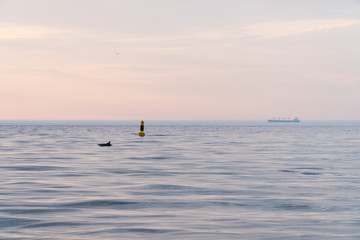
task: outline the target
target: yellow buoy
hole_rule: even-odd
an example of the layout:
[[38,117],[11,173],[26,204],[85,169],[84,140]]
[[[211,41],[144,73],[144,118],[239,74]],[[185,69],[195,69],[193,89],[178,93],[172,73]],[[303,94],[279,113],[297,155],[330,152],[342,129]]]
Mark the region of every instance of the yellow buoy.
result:
[[144,121],[142,120],[140,124],[140,130],[139,135],[140,137],[144,137],[145,136],[144,127]]

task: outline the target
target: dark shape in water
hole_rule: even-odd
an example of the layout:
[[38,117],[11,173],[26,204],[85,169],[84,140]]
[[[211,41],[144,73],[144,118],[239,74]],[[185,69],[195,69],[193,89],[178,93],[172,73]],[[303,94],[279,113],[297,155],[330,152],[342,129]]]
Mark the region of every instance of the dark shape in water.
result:
[[112,146],[111,141],[107,142],[109,143],[101,144],[97,144],[101,147]]

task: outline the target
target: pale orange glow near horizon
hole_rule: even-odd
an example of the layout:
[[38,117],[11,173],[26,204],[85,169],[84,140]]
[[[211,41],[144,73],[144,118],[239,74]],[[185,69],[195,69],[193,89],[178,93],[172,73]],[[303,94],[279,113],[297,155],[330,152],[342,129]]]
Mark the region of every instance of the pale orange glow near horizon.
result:
[[137,119],[160,120],[260,120],[276,117],[297,117],[314,120],[360,120],[360,111],[356,105],[360,98],[360,75],[356,62],[360,49],[356,46],[360,36],[359,2],[351,1],[346,4],[340,1],[320,1],[316,3],[300,1],[285,2],[260,0],[255,3],[244,1],[183,1],[170,3],[164,0],[146,1],[88,1],[43,1],[5,0],[0,2],[0,120],[133,120]]

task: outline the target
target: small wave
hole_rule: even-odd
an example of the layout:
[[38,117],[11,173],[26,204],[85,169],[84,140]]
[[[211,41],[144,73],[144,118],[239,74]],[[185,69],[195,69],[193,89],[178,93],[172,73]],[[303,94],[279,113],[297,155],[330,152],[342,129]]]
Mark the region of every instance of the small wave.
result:
[[117,229],[114,231],[119,232],[130,232],[147,233],[164,233],[169,232],[169,230],[159,229],[143,228],[120,228],[122,229]]
[[178,173],[166,171],[152,170],[138,170],[120,169],[105,169],[106,172],[108,172],[116,174],[125,174],[135,176],[145,175],[158,176],[171,176]]
[[104,207],[124,207],[133,206],[140,203],[136,202],[128,201],[108,200],[91,200],[93,201],[89,201],[77,202],[64,204],[60,205],[63,207],[80,208]]
[[285,210],[309,210],[313,208],[309,205],[301,204],[297,204],[288,203],[284,204],[281,204],[274,207],[277,208]]
[[231,207],[246,207],[251,206],[251,205],[244,203],[231,202],[221,201],[215,201],[213,202],[209,202],[210,204],[218,206]]
[[302,172],[303,175],[321,175],[321,173],[313,172]]
[[148,158],[149,159],[161,160],[162,159],[169,159],[169,157],[159,156],[156,156]]
[[175,230],[168,229],[164,229],[146,228],[112,228],[114,229],[110,229],[95,231],[83,233],[82,235],[91,235],[105,233],[107,234],[112,233],[139,233],[156,234],[160,234],[172,232]]
[[295,168],[293,169],[304,170],[325,170],[323,168],[313,167],[308,167],[306,168]]
[[76,226],[87,225],[83,223],[69,222],[43,222],[45,223],[41,223],[31,224],[23,226],[23,228],[36,228],[53,227],[59,227],[64,226],[68,227],[69,226]]
[[202,172],[192,172],[192,174],[197,175],[223,175],[234,176],[239,175],[241,174],[237,172],[227,171],[206,171]]
[[63,173],[59,174],[55,174],[54,176],[61,177],[80,177],[87,176],[90,174],[84,173]]
[[218,206],[239,207],[243,207],[249,205],[246,203],[234,201],[149,201],[139,202],[127,201],[105,200],[92,200],[94,201],[89,201],[70,203],[61,205],[58,207],[67,208],[99,208],[122,209],[130,209],[153,208],[159,208],[164,209],[162,208],[177,209],[195,209],[212,206]]
[[301,170],[310,170],[310,171],[299,172],[302,174],[305,175],[322,175],[321,173],[317,172],[311,172],[311,170],[318,171],[323,170],[322,168],[293,168],[296,170],[291,170],[287,169],[279,170],[280,172],[291,173],[298,173],[300,169]]
[[64,167],[47,166],[31,165],[22,165],[20,166],[1,166],[0,168],[8,169],[16,171],[51,171],[55,170],[64,169]]
[[247,203],[246,203],[235,201],[190,201],[188,202],[164,202],[152,203],[153,207],[159,207],[163,208],[166,207],[166,208],[195,209],[213,207],[246,207],[251,206]]
[[172,157],[158,156],[150,156],[145,157],[130,157],[126,159],[133,160],[155,160],[153,159],[158,160],[169,159]]
[[58,193],[59,191],[58,190],[48,189],[35,189],[37,190],[33,190],[33,192],[42,193]]
[[151,189],[155,189],[172,190],[182,190],[186,189],[187,190],[191,189],[195,189],[197,188],[187,186],[179,185],[163,184],[150,184],[149,186],[148,184],[146,188]]
[[18,226],[21,226],[33,223],[38,222],[38,220],[22,218],[1,218],[0,216],[0,229],[3,228]]
[[6,213],[19,215],[26,214],[44,214],[58,212],[68,212],[73,211],[72,209],[56,208],[25,208],[21,209],[21,208],[19,209],[5,209],[0,211],[2,212],[6,212]]
[[106,172],[117,174],[145,174],[150,172],[148,171],[142,170],[138,170],[122,169],[104,169],[105,173]]
[[292,172],[296,172],[298,171],[283,169],[285,170],[278,170],[281,172],[286,172],[291,173]]

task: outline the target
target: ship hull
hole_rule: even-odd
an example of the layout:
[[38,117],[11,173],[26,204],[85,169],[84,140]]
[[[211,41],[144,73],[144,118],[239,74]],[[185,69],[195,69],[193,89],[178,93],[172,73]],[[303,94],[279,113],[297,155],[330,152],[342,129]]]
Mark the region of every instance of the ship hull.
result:
[[268,120],[268,122],[281,122],[279,123],[284,122],[297,123],[301,121],[299,120]]

